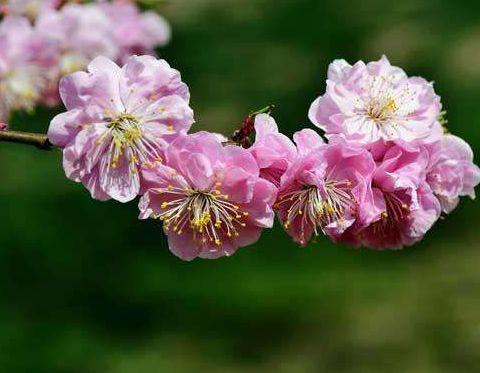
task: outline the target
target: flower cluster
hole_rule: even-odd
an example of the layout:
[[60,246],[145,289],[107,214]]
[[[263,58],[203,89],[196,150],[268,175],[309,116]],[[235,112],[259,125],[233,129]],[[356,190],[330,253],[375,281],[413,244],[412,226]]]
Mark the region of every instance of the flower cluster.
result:
[[154,48],[166,44],[170,37],[170,28],[166,21],[154,12],[141,12],[133,2],[122,0],[100,0],[90,3],[73,2],[54,0],[9,0],[1,7],[5,16],[0,23],[0,120],[7,121],[10,113],[15,110],[29,110],[38,104],[53,106],[59,105],[58,82],[62,76],[85,68],[92,59],[98,56],[105,56],[119,62],[124,62],[132,54],[154,54]]
[[[237,136],[229,140],[221,135],[207,132],[188,133],[194,119],[189,103],[189,92],[179,73],[162,60],[149,56],[132,56],[120,67],[107,57],[98,57],[89,64],[87,72],[77,72],[63,78],[60,83],[60,95],[68,111],[52,119],[49,131],[50,142],[63,149],[64,170],[70,179],[84,184],[94,199],[128,202],[139,196],[140,219],[156,219],[161,223],[173,253],[186,260],[227,256],[259,239],[262,229],[272,227],[275,214],[294,241],[303,246],[322,232],[336,242],[377,249],[401,248],[419,241],[443,213],[448,214],[457,206],[460,195],[474,197],[474,188],[480,181],[480,170],[473,162],[473,153],[466,142],[444,131],[440,99],[430,83],[421,78],[408,77],[404,71],[391,65],[385,57],[376,62],[349,64],[343,60],[334,61],[329,67],[326,93],[312,103],[309,113],[310,120],[325,132],[325,139],[313,129],[303,129],[293,135],[293,141],[281,133],[273,117],[263,112],[250,116]],[[254,141],[249,140],[250,131],[256,133]]]
[[295,134],[298,156],[282,177],[276,209],[286,230],[298,244],[304,245],[321,231],[336,241],[378,249],[390,249],[401,248],[419,241],[443,213],[450,213],[458,202],[459,197],[467,195],[474,198],[474,188],[480,181],[480,170],[473,162],[473,155],[469,145],[459,138],[445,132],[440,121],[442,116],[440,98],[434,91],[432,84],[419,77],[410,77],[401,69],[390,64],[385,56],[378,61],[367,63],[360,61],[352,66],[343,60],[336,60],[329,67],[325,94],[314,101],[309,112],[310,121],[325,132],[328,143],[323,143],[317,134],[307,129]]

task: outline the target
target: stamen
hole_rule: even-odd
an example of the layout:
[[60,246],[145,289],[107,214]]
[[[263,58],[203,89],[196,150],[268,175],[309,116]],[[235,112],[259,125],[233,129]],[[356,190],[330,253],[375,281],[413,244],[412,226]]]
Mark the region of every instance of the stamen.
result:
[[396,101],[390,96],[385,97],[379,97],[372,99],[367,110],[367,115],[372,119],[377,122],[381,122],[388,118],[397,111],[398,107]]
[[[206,191],[196,191],[188,188],[182,189],[169,186],[165,189],[160,190],[160,193],[165,194],[165,197],[175,197],[171,200],[162,202],[160,207],[165,211],[158,215],[158,219],[162,220],[166,231],[172,230],[179,234],[183,233],[184,227],[188,226],[193,233],[193,237],[195,241],[201,244],[211,242],[217,246],[221,246],[222,242],[222,237],[231,237],[239,235],[239,227],[246,227],[245,219],[249,213],[240,211],[240,207],[230,202],[226,199],[221,199],[217,197],[219,195],[218,190]],[[217,182],[216,187],[221,186]]]
[[415,107],[415,102],[416,92],[410,88],[408,82],[399,89],[392,85],[393,80],[393,76],[373,76],[363,88],[364,96],[355,100],[355,111],[358,115],[363,116],[374,122],[376,126],[383,127],[387,122],[389,126],[385,130],[390,132],[388,134],[393,135],[393,133],[400,123],[404,122],[408,122],[409,118]]
[[400,235],[399,228],[404,220],[408,218],[409,206],[400,199],[399,197],[392,193],[385,193],[384,195],[386,210],[382,212],[381,217],[378,221],[373,223],[371,227],[372,227],[374,235],[378,237],[394,237]]
[[108,131],[96,141],[99,145],[108,140],[110,144],[108,148],[109,158],[108,166],[114,168],[118,167],[120,159],[125,156],[132,170],[136,171],[138,165],[149,164],[152,162],[161,162],[162,158],[158,150],[160,147],[156,139],[142,130],[140,121],[130,114],[124,113],[108,122]]
[[315,235],[319,235],[319,229],[322,230],[328,225],[336,221],[341,221],[347,210],[351,210],[355,207],[355,203],[349,189],[351,182],[348,180],[341,181],[327,181],[321,189],[315,186],[305,186],[301,189],[280,195],[276,208],[284,204],[289,204],[284,224],[285,229],[289,230],[296,219],[300,229],[300,239],[304,244],[307,239],[306,234],[307,229],[313,229]]

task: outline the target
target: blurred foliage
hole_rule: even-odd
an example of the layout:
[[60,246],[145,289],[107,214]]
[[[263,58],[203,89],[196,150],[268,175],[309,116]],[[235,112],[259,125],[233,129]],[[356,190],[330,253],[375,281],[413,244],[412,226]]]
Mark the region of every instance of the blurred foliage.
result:
[[[0,186],[0,372],[272,372],[441,372],[476,371],[480,365],[480,284],[479,203],[465,199],[452,215],[437,224],[422,243],[403,251],[385,252],[360,251],[332,244],[323,238],[303,250],[293,245],[279,227],[265,233],[257,245],[240,250],[235,256],[215,261],[182,262],[170,254],[157,222],[139,222],[135,204],[123,205],[92,201],[85,189],[65,179],[59,151],[43,152],[17,145],[0,144],[2,179]],[[231,133],[247,113],[271,103],[277,104],[274,114],[283,131],[290,134],[309,123],[305,115],[311,101],[324,91],[326,67],[332,59],[343,57],[350,61],[376,59],[384,54],[411,74],[433,79],[448,112],[450,130],[468,140],[478,155],[480,148],[480,3],[471,1],[411,0],[387,3],[377,0],[162,0],[159,10],[173,23],[173,41],[160,54],[181,71],[190,88],[197,121],[196,128]],[[30,114],[17,114],[11,125],[19,130],[44,131],[53,112],[42,109]]]

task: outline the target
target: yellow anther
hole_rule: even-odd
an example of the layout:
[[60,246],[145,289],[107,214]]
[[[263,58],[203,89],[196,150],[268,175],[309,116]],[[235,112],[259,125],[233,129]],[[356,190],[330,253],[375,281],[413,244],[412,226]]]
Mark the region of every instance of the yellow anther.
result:
[[195,218],[191,221],[192,227],[192,229],[199,231],[201,233],[203,232],[205,227],[211,222],[211,216],[209,212],[203,212],[200,216]]

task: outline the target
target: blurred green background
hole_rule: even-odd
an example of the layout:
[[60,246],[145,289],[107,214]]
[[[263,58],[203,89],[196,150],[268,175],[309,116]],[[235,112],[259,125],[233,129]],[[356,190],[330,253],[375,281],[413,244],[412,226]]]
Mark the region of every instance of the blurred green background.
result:
[[[0,372],[286,372],[478,372],[480,364],[480,203],[464,199],[458,209],[435,227],[421,244],[399,252],[360,251],[332,244],[324,238],[304,249],[295,246],[279,227],[265,233],[259,243],[225,259],[185,263],[170,254],[158,223],[137,221],[137,204],[100,203],[92,200],[83,187],[64,178],[59,151],[43,152],[27,147],[2,143],[0,149],[2,176],[0,186]],[[395,2],[356,0],[169,0],[156,4],[173,26],[173,41],[160,54],[182,73],[191,90],[197,123],[195,128],[231,133],[248,112],[275,102],[274,115],[283,131],[289,134],[309,124],[306,115],[310,102],[324,91],[327,65],[334,58],[373,60],[384,54],[411,74],[433,80],[448,112],[449,130],[467,140],[479,155],[480,145],[480,3],[455,0],[406,0]],[[45,131],[52,112],[40,109],[34,115],[18,114],[11,125],[22,130]]]

